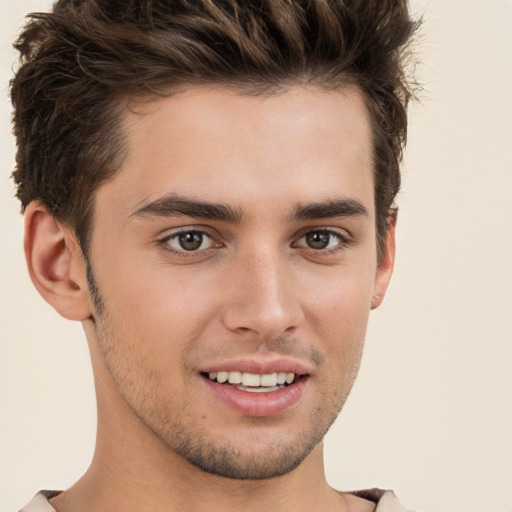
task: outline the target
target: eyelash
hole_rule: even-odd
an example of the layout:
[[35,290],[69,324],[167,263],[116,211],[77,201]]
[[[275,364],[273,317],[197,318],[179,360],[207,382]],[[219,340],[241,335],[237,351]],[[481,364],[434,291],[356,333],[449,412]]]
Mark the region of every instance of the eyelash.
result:
[[348,236],[341,232],[333,229],[327,228],[319,228],[315,229],[309,229],[300,236],[298,240],[300,240],[304,238],[310,234],[316,233],[320,233],[327,234],[337,239],[338,243],[332,248],[318,249],[302,246],[306,249],[313,252],[318,255],[329,255],[346,248],[352,243],[352,239]]
[[[215,247],[210,247],[206,249],[194,250],[187,251],[186,249],[180,250],[170,246],[169,242],[174,239],[177,239],[180,235],[187,234],[197,234],[215,241],[213,236],[212,236],[207,232],[200,229],[189,228],[185,229],[182,229],[164,237],[158,241],[159,246],[165,251],[169,253],[177,255],[181,257],[197,257],[198,254],[205,254]],[[218,244],[219,246],[222,244]]]
[[[301,234],[296,241],[292,243],[292,247],[301,248],[305,249],[319,256],[326,255],[330,255],[346,248],[351,245],[353,239],[339,231],[328,228],[318,228],[316,229],[309,229]],[[204,249],[192,250],[180,250],[170,246],[169,242],[184,234],[197,234],[210,239],[215,242],[214,237],[209,233],[201,229],[187,228],[172,233],[158,240],[158,245],[166,252],[182,257],[188,257],[192,258],[196,257],[200,254],[205,254],[215,248],[215,246]],[[301,240],[309,235],[315,233],[322,233],[336,238],[338,242],[334,247],[321,249],[316,249],[312,247],[297,245],[297,241]],[[222,247],[222,244],[217,242],[217,247]]]

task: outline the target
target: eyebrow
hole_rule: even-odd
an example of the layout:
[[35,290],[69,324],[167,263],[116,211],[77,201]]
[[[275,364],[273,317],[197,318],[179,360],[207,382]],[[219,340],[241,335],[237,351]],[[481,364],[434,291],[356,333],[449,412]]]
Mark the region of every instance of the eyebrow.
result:
[[360,216],[368,218],[370,217],[368,210],[359,200],[351,198],[343,198],[305,205],[299,205],[294,208],[292,215],[292,219],[300,221],[341,217]]
[[242,217],[242,210],[220,203],[212,203],[195,200],[174,194],[170,194],[145,205],[139,208],[129,216],[132,217],[166,217],[182,215],[198,218],[214,220],[219,220],[234,223],[240,222]]
[[[140,207],[129,217],[169,217],[181,215],[197,218],[225,221],[232,223],[240,223],[243,216],[243,210],[221,203],[213,203],[195,200],[174,194],[170,194]],[[297,205],[293,210],[290,218],[297,221],[357,216],[369,217],[368,209],[359,201],[352,198],[344,198],[303,205]]]

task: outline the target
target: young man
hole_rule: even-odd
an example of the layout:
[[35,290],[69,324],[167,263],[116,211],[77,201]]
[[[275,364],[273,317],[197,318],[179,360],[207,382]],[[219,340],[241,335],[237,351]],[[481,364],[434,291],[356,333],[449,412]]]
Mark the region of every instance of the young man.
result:
[[50,14],[35,14],[17,43],[24,59],[11,87],[18,152],[14,177],[26,219],[25,249],[30,276],[40,293],[63,317],[83,322],[91,353],[98,401],[98,435],[94,459],[87,473],[67,492],[40,492],[24,512],[263,510],[405,511],[391,492],[338,493],[327,485],[323,471],[322,439],[345,402],[358,371],[369,311],[381,303],[393,270],[396,211],[392,204],[399,187],[399,166],[406,133],[406,106],[411,94],[402,67],[403,50],[414,28],[404,0],[301,1],[283,0],[59,0]]

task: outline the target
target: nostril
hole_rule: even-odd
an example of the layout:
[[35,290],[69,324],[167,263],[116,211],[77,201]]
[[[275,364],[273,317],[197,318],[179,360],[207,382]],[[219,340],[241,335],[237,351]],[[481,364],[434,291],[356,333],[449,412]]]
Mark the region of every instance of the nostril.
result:
[[275,339],[285,334],[289,335],[294,332],[296,328],[300,326],[304,320],[304,312],[301,304],[289,286],[277,283],[273,286],[268,282],[267,284],[252,287],[244,293],[243,286],[238,285],[231,302],[225,305],[221,314],[221,320],[223,324],[229,331],[245,336],[251,335],[261,340],[268,340]]

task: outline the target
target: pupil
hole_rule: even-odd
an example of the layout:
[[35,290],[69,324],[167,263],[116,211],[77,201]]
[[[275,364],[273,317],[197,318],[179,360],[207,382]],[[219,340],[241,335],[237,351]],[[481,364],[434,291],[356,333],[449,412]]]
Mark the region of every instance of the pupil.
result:
[[314,233],[309,233],[306,237],[307,242],[310,247],[316,249],[323,249],[327,247],[329,243],[330,239],[330,234],[325,232],[312,232]]
[[198,249],[202,245],[203,238],[202,234],[197,232],[186,232],[188,233],[183,233],[179,235],[179,239],[180,245],[184,250],[191,251]]

